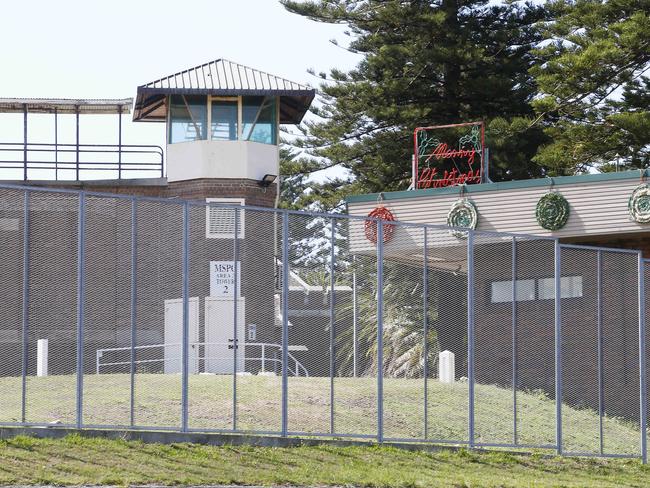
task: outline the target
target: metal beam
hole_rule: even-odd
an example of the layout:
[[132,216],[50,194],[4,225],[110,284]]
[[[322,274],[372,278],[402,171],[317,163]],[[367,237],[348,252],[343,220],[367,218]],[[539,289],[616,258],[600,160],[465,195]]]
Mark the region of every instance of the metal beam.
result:
[[378,399],[377,434],[377,441],[381,443],[384,437],[383,428],[384,415],[383,410],[384,405],[383,370],[384,363],[383,356],[383,289],[384,285],[383,278],[383,246],[384,236],[383,221],[379,219],[376,223],[377,227],[377,321],[377,395]]
[[554,245],[554,296],[555,294],[554,307],[555,337],[555,384],[556,418],[556,448],[559,455],[563,454],[562,407],[562,395],[563,391],[562,380],[562,356],[561,297],[561,246],[558,239]]
[[469,403],[468,413],[469,447],[474,447],[475,441],[475,393],[474,388],[475,384],[474,369],[474,232],[468,229],[467,234],[467,325],[468,347],[467,355],[468,367]]
[[27,389],[28,355],[29,319],[29,278],[30,254],[29,250],[30,244],[30,221],[29,217],[30,197],[30,191],[25,191],[24,196],[23,229],[23,290],[22,313],[22,385],[21,408],[21,422],[26,423],[26,399]]
[[78,236],[77,259],[77,346],[76,350],[77,372],[76,413],[76,424],[77,428],[81,428],[83,424],[83,389],[84,367],[84,343],[85,321],[85,229],[86,225],[85,214],[85,192],[79,192],[78,215]]
[[647,464],[647,383],[646,370],[647,366],[646,355],[646,315],[645,292],[645,268],[642,251],[638,253],[638,309],[639,331],[639,377],[640,395],[639,399],[640,403],[640,443],[642,464]]
[[79,111],[78,106],[75,113],[76,123],[76,167],[76,180],[78,181],[80,180],[79,159]]
[[28,165],[27,158],[28,133],[28,125],[27,106],[25,103],[23,106],[23,130],[24,134],[23,149],[23,181],[27,181],[28,177],[28,173],[27,169]]

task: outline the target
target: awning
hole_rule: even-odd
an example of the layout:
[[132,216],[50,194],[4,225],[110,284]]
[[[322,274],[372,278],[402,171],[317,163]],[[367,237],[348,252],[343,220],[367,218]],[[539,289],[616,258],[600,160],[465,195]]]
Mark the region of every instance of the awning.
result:
[[22,113],[26,110],[29,113],[37,113],[80,114],[126,114],[130,113],[133,102],[133,98],[119,99],[56,99],[34,98],[0,98],[0,113]]

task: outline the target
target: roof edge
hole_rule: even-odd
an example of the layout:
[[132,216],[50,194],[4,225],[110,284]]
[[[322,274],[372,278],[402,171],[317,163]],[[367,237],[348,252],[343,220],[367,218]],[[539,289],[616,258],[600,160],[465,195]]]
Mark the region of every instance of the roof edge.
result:
[[245,94],[256,95],[271,94],[279,96],[309,96],[314,97],[317,91],[313,88],[297,90],[277,89],[268,89],[258,88],[254,89],[248,88],[233,88],[229,89],[225,88],[158,88],[146,87],[138,87],[138,93],[157,94],[185,94],[190,95],[194,94],[201,95],[206,95]]
[[218,58],[208,62],[167,75],[153,81],[144,84],[137,87],[137,90],[149,88],[154,88],[150,85],[155,85],[155,84],[184,74],[217,63],[224,62],[260,73],[267,76],[272,77],[287,83],[300,86],[302,90],[311,88],[301,83],[295,82],[281,76],[275,75],[259,69],[250,67],[250,66],[235,62],[225,58]]
[[[621,172],[603,173],[556,177],[551,177],[522,180],[517,180],[469,185],[465,185],[465,194],[480,193],[484,192],[528,188],[566,185],[632,179],[640,179],[650,176],[650,169],[632,170]],[[376,202],[381,194],[382,200],[396,200],[459,193],[459,185],[440,188],[432,188],[426,189],[383,192],[350,196],[345,199],[346,203]]]

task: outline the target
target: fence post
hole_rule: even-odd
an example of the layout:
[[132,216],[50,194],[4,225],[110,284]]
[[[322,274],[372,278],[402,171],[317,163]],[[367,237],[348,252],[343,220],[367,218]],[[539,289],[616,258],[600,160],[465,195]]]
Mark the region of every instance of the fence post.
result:
[[28,146],[28,113],[27,104],[23,104],[23,134],[24,138],[23,143],[23,181],[27,181],[28,177],[28,154],[27,150]]
[[561,248],[559,240],[554,240],[554,293],[555,297],[554,310],[555,342],[555,385],[556,407],[556,447],[558,455],[562,455],[563,451],[562,412],[562,362],[561,339]]
[[330,432],[332,435],[335,431],[334,416],[334,387],[335,361],[335,316],[334,312],[335,306],[335,258],[335,234],[336,222],[334,218],[331,218],[331,238],[330,261],[330,297],[329,312],[330,338]]
[[234,207],[234,230],[233,251],[234,265],[233,318],[233,370],[233,431],[237,431],[237,393],[238,353],[238,303],[239,297],[238,289],[239,285],[238,278],[239,265],[238,267],[239,253],[239,221],[240,215],[238,207]]
[[76,164],[76,180],[79,181],[80,179],[80,170],[79,163],[80,165],[79,132],[79,118],[80,114],[79,112],[79,108],[77,105],[75,114],[76,118],[76,160],[75,158]]
[[27,383],[28,349],[29,311],[29,233],[30,221],[29,217],[30,195],[29,191],[25,189],[24,196],[23,233],[23,289],[22,312],[22,369],[21,412],[21,422],[26,423],[26,395]]
[[122,106],[118,106],[118,179],[122,179]]
[[475,385],[474,368],[474,265],[474,232],[468,229],[467,246],[467,312],[468,356],[468,372],[469,394],[468,425],[469,423],[469,447],[473,448],[475,444],[475,393],[474,389]]
[[357,378],[357,369],[358,347],[357,343],[358,331],[358,308],[357,291],[356,254],[352,256],[352,299],[353,343],[353,377]]
[[603,418],[604,416],[604,388],[603,341],[602,301],[602,251],[598,250],[597,255],[597,343],[598,389],[599,435],[599,448],[600,454],[604,454]]
[[181,417],[181,428],[183,432],[188,432],[188,398],[189,342],[189,205],[186,201],[183,205],[182,258],[182,298],[183,302],[182,325],[182,337],[181,368],[182,376]]
[[647,464],[647,406],[646,363],[645,311],[645,287],[644,262],[642,252],[638,253],[638,303],[639,317],[639,364],[640,398],[640,427],[641,437],[640,442],[642,463]]
[[78,238],[77,261],[77,342],[76,355],[77,362],[76,401],[76,424],[77,428],[81,428],[83,423],[83,385],[84,363],[84,330],[85,308],[85,271],[84,267],[85,259],[85,194],[83,191],[79,193],[78,208]]
[[514,235],[512,238],[512,298],[512,308],[511,312],[512,316],[512,366],[513,422],[513,442],[516,446],[518,442],[517,415],[517,398],[518,376],[518,366],[517,362],[518,356],[518,342],[517,319],[517,292],[516,288],[517,278],[517,239]]
[[282,240],[282,436],[286,437],[288,434],[288,378],[287,374],[288,362],[288,302],[289,298],[288,294],[289,286],[289,266],[288,262],[289,258],[288,246],[289,228],[288,211],[282,212],[282,231],[283,235]]
[[137,332],[136,328],[137,318],[137,260],[137,201],[134,196],[131,200],[131,286],[130,309],[130,332],[131,336],[130,359],[130,425],[133,427],[135,423],[135,365],[136,357],[135,348],[137,344]]
[[377,372],[378,406],[378,414],[377,439],[379,443],[383,442],[383,369],[383,249],[384,234],[382,220],[377,220],[377,316]]
[[423,226],[423,342],[423,356],[424,360],[423,365],[424,387],[424,403],[423,408],[424,412],[424,439],[428,438],[428,376],[429,372],[428,367],[429,354],[428,333],[428,274],[428,249],[427,228]]

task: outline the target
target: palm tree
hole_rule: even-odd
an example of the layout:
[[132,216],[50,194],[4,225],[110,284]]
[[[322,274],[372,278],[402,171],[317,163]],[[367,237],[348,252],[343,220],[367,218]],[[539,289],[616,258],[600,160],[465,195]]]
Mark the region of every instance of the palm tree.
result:
[[[384,265],[383,312],[383,371],[385,376],[410,378],[423,376],[425,363],[424,319],[423,308],[423,270],[422,266],[387,261]],[[357,277],[357,346],[360,357],[357,368],[358,375],[376,375],[378,370],[377,357],[377,270],[375,258],[359,255],[349,271],[355,270]],[[351,371],[352,356],[350,352],[353,331],[351,327],[345,327],[337,336],[337,361],[339,371]],[[435,327],[429,326],[426,343],[426,359],[429,370],[434,370],[437,366],[439,348],[437,334]],[[429,280],[428,322],[432,325],[438,313],[431,298],[437,295],[435,280]],[[351,301],[337,308],[337,323],[351,323],[353,310]],[[345,280],[347,285],[352,280]]]

